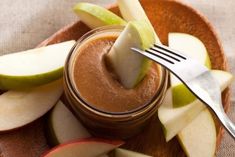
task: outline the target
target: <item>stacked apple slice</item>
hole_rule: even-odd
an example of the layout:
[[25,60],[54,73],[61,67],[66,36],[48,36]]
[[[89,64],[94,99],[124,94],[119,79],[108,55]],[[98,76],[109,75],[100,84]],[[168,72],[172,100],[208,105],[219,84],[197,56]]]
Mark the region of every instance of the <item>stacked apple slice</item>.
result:
[[[63,90],[62,82],[61,78],[63,73],[63,67],[68,53],[75,43],[74,40],[52,45],[49,46],[11,54],[2,56],[0,58],[0,89],[11,90],[0,95],[0,131],[5,131],[14,129],[25,125],[37,119],[42,116],[50,110],[56,103],[62,94]],[[53,58],[53,61],[50,60]]]
[[[178,134],[178,138],[186,154],[193,157],[202,156],[213,156],[215,152],[216,138],[216,130],[214,122],[212,117],[210,113],[204,104],[195,98],[188,90],[178,79],[171,75],[171,88],[167,92],[165,99],[162,105],[158,111],[158,116],[162,124],[166,139],[168,141]],[[204,63],[209,67],[210,67],[208,55],[204,46],[200,40],[195,37],[186,34],[178,33],[171,33],[169,36],[169,45],[174,48],[186,53],[185,54],[201,61],[202,65]],[[232,75],[226,72],[217,70],[212,70],[212,75],[216,78],[220,85],[222,91],[231,83],[232,79]]]
[[10,91],[6,92],[0,96],[0,131],[5,131],[14,129],[25,125],[35,120],[43,115],[50,110],[60,97],[63,91],[62,82],[62,80],[58,80],[49,84],[30,89],[18,90]]
[[[158,116],[160,120],[164,127],[164,131],[167,142],[171,139],[191,122],[194,118],[198,116],[200,112],[204,110],[206,108],[204,104],[201,101],[197,100],[185,106],[179,108],[175,108],[173,107],[172,96],[172,88],[169,88],[167,92],[164,100],[158,111]],[[232,79],[232,75],[226,72],[217,70],[212,70],[212,74],[216,79],[219,83],[222,91],[231,83]]]
[[[173,137],[191,121],[202,111],[205,107],[200,101],[196,100],[195,96],[184,86],[182,82],[177,79],[172,73],[171,76],[171,91],[170,89],[171,94],[170,99],[172,98],[172,102],[167,102],[169,106],[173,109],[168,111],[169,107],[164,108],[164,105],[161,106],[158,114],[159,118],[167,131],[168,132],[165,132],[167,142],[168,141]],[[200,61],[202,64],[206,63],[209,67],[210,65],[210,61],[205,47],[201,41],[195,37],[192,36],[187,34],[181,33],[170,33],[169,36],[169,46],[175,49],[179,50],[186,55],[196,59]],[[166,118],[164,114],[168,115],[167,111],[172,112],[177,116],[168,117],[170,118],[174,120],[178,120],[176,118],[181,116],[187,118],[187,122],[186,120],[182,123],[181,124],[179,120],[177,127],[172,127],[175,129],[169,129],[168,126],[173,121],[166,120],[165,122],[164,118]],[[185,113],[184,116],[180,114]],[[168,123],[164,123],[167,121]],[[229,76],[228,79],[229,81]]]
[[178,138],[187,156],[194,157],[212,157],[215,155],[216,147],[216,129],[213,118],[211,114],[208,109],[204,109],[196,118],[181,131],[178,134]]

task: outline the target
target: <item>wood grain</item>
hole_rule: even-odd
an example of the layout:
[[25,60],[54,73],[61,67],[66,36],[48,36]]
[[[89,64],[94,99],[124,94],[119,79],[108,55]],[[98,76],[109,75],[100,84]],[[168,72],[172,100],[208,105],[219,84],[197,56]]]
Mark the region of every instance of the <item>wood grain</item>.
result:
[[[220,42],[212,27],[206,19],[195,10],[179,1],[173,0],[142,0],[141,2],[156,31],[164,44],[167,44],[167,36],[169,32],[182,32],[191,34],[202,40],[208,50],[212,63],[214,69],[228,70],[227,62]],[[48,148],[44,134],[44,118],[42,118],[29,125],[17,130],[6,133],[0,134],[0,157],[34,157],[40,156],[40,154]],[[178,142],[175,138],[166,144],[157,115],[152,120],[151,124],[139,135],[127,141],[124,147],[133,150],[139,151],[153,156],[170,157],[180,157],[185,156]],[[76,40],[89,30],[85,25],[78,21],[62,29],[49,38],[42,42],[39,46],[47,45],[73,39]],[[226,89],[223,93],[223,102],[226,112],[229,108],[230,104],[230,90]],[[216,123],[218,135],[217,146],[219,145],[222,137],[223,131],[217,120]],[[120,14],[116,5],[107,7],[112,11],[118,14]]]

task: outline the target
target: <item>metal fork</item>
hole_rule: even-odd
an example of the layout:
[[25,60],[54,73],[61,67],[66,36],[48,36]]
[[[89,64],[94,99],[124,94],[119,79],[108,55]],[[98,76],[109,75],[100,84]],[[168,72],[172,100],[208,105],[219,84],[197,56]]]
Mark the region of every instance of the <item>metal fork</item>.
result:
[[214,78],[209,70],[203,65],[202,65],[195,60],[186,56],[181,53],[166,46],[158,44],[154,44],[154,46],[144,51],[136,48],[130,48],[134,51],[160,64],[166,68],[170,71],[185,84],[188,89],[199,99],[205,104],[213,110],[213,111],[226,129],[231,135],[235,140],[235,126],[231,120],[229,119],[224,110],[222,105],[220,88],[218,82]]

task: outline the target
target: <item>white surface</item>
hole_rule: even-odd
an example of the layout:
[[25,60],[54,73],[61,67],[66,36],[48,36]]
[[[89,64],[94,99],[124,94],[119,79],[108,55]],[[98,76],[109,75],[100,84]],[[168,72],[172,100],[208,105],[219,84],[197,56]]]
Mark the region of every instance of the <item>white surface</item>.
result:
[[[77,18],[72,12],[72,6],[81,0],[0,0],[0,11],[1,9],[0,18],[0,54],[24,50],[35,47],[39,43],[62,27],[76,20]],[[223,1],[221,0],[185,0],[203,13],[209,19],[216,29],[222,41],[227,57],[228,57],[233,74],[235,74],[235,65],[233,61],[235,60],[235,19],[234,21],[235,13],[235,0],[229,0]],[[235,156],[235,141],[226,133],[217,156],[224,157],[230,157]],[[103,5],[112,3],[114,0],[82,0],[86,2],[97,3]],[[230,110],[230,115],[235,123],[235,94],[233,94],[232,102],[232,106]],[[232,87],[235,87],[234,83]]]

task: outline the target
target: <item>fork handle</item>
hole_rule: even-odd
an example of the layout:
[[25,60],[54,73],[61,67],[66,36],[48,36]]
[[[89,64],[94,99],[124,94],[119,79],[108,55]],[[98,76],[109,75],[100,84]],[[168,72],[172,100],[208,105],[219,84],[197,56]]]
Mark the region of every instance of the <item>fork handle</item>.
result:
[[235,125],[233,123],[228,117],[224,111],[225,110],[214,110],[217,116],[221,122],[222,124],[225,128],[230,134],[233,138],[234,140],[235,138]]

